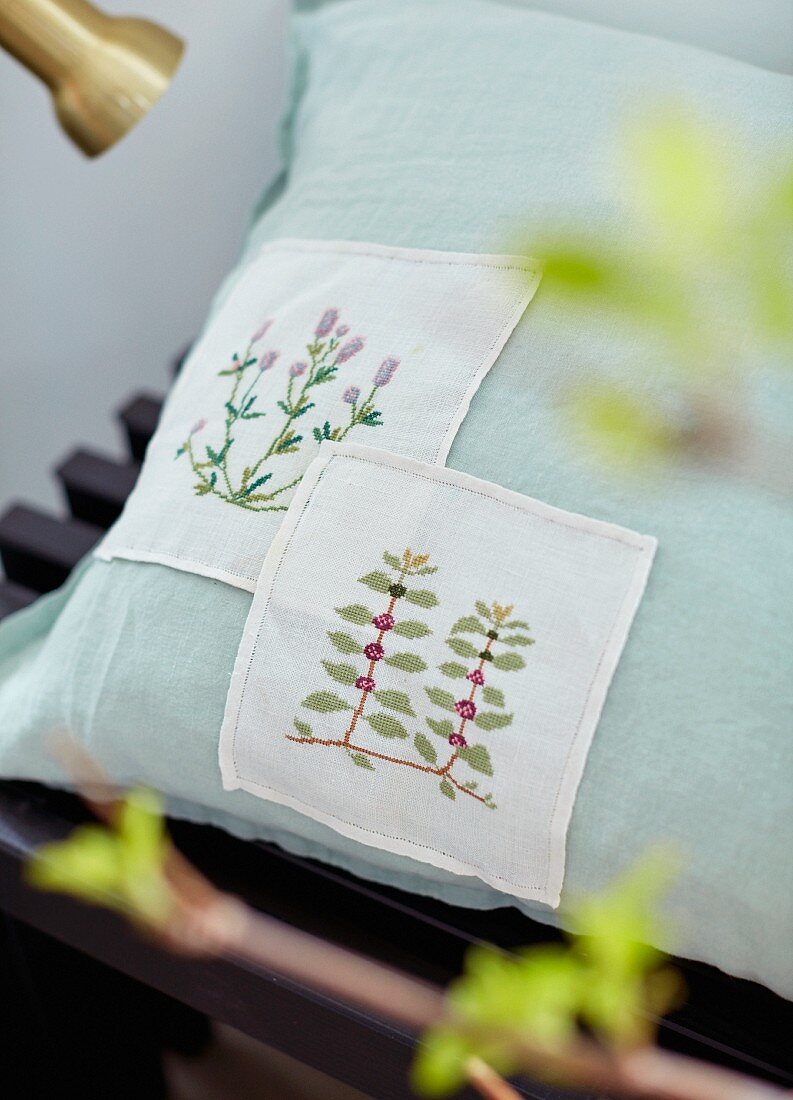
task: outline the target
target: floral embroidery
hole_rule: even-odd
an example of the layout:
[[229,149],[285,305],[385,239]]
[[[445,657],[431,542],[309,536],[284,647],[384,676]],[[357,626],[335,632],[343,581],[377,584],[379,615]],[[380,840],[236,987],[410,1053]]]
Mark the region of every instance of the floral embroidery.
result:
[[[468,695],[458,699],[443,688],[425,687],[425,693],[433,704],[458,715],[458,726],[450,719],[425,718],[430,731],[448,741],[451,751],[443,763],[430,739],[422,732],[415,733],[412,744],[421,760],[377,751],[360,742],[359,723],[365,722],[380,736],[391,739],[409,740],[407,727],[389,711],[412,718],[418,717],[406,692],[377,686],[376,672],[381,661],[406,673],[422,673],[428,664],[417,653],[396,650],[395,639],[385,639],[393,630],[394,637],[421,638],[433,633],[424,622],[395,614],[401,600],[429,610],[440,603],[433,591],[405,583],[409,578],[433,574],[438,568],[428,564],[429,554],[415,554],[409,547],[399,556],[386,551],[382,556],[391,573],[375,570],[359,578],[360,583],[390,598],[386,609],[373,613],[367,606],[355,603],[334,609],[340,618],[359,627],[372,626],[378,631],[375,639],[361,643],[345,631],[329,631],[328,636],[335,649],[346,656],[361,655],[369,663],[363,672],[350,663],[322,660],[324,669],[333,680],[360,693],[354,705],[329,689],[312,692],[302,701],[305,708],[322,713],[352,711],[343,733],[335,737],[316,736],[308,723],[296,717],[294,724],[298,735],[287,734],[287,740],[306,745],[321,745],[344,749],[355,766],[374,771],[375,761],[406,767],[437,777],[441,794],[454,801],[459,793],[466,794],[491,809],[497,808],[491,793],[479,794],[477,780],[462,781],[453,769],[459,760],[486,777],[494,775],[490,755],[484,743],[470,743],[466,735],[468,723],[488,732],[511,725],[514,715],[504,712],[505,701],[501,688],[488,684],[483,669],[489,661],[497,671],[512,671],[525,667],[525,660],[512,647],[534,644],[533,639],[519,631],[529,629],[524,621],[508,619],[514,607],[476,601],[476,614],[465,615],[453,624],[447,644],[458,657],[479,660],[474,668],[451,661],[438,666],[445,676],[470,682]],[[483,649],[459,634],[477,633],[485,638]],[[495,710],[481,710],[476,700],[479,689],[482,702]],[[511,648],[506,652],[492,653],[495,643]],[[384,709],[378,711],[369,706],[372,699]]]
[[[479,688],[484,704],[498,708],[506,706],[501,688],[489,684],[483,670],[489,662],[498,671],[514,671],[525,667],[525,659],[512,651],[495,655],[492,651],[496,641],[509,647],[532,645],[534,640],[519,631],[528,629],[528,624],[518,619],[509,620],[514,605],[504,606],[496,602],[489,605],[481,600],[475,603],[476,614],[465,615],[453,625],[446,643],[457,657],[479,660],[473,669],[454,661],[445,662],[438,668],[447,678],[467,680],[471,685],[468,695],[456,700],[452,693],[440,688],[429,687],[424,689],[431,702],[445,710],[455,712],[460,719],[456,730],[453,720],[427,718],[427,724],[434,734],[447,737],[448,743],[455,750],[448,764],[449,771],[458,758],[464,760],[472,769],[490,777],[493,773],[492,763],[486,745],[479,743],[471,744],[465,734],[469,722],[479,729],[490,731],[510,726],[514,716],[501,710],[481,710],[474,699]],[[487,639],[480,651],[477,644],[458,635],[467,633],[483,636]],[[442,781],[441,791],[452,800],[457,796],[451,784],[445,788]],[[481,800],[491,808],[496,808],[490,793]],[[476,785],[466,784],[467,793],[476,789]],[[508,630],[518,631],[510,634],[501,633]]]
[[[301,475],[276,488],[271,484],[279,456],[298,452],[305,439],[298,421],[316,407],[313,397],[316,387],[334,381],[340,368],[364,350],[366,338],[359,336],[348,337],[349,326],[339,323],[338,309],[326,309],[316,327],[313,340],[306,346],[308,361],[295,360],[286,371],[287,382],[285,395],[275,403],[282,419],[278,430],[256,460],[235,475],[230,466],[239,432],[244,422],[263,419],[268,413],[255,405],[260,395],[255,391],[263,375],[276,367],[281,352],[272,349],[253,355],[254,348],[265,338],[273,322],[268,319],[254,332],[242,357],[234,352],[229,367],[219,371],[218,376],[231,378],[231,390],[224,405],[225,415],[223,437],[219,444],[204,444],[204,454],[195,438],[207,427],[207,418],[201,418],[192,428],[187,438],[176,451],[176,459],[186,454],[196,478],[193,491],[199,496],[213,495],[226,502],[253,511],[285,511],[289,505],[280,496],[300,483]],[[387,357],[373,375],[371,390],[362,400],[359,386],[349,385],[342,394],[346,420],[334,427],[329,420],[312,428],[312,437],[318,444],[325,440],[341,441],[358,426],[377,427],[383,424],[381,411],[376,407],[377,392],[391,381],[400,361],[394,357]]]

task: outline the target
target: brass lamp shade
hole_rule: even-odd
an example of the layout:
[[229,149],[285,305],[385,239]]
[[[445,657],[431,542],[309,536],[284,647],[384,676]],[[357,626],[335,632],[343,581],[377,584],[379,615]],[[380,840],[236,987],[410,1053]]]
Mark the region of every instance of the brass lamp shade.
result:
[[65,132],[89,156],[96,156],[111,147],[142,118],[166,90],[179,64],[185,44],[169,31],[145,19],[108,17],[85,0],[0,0],[0,45],[43,80],[51,91],[56,113]]

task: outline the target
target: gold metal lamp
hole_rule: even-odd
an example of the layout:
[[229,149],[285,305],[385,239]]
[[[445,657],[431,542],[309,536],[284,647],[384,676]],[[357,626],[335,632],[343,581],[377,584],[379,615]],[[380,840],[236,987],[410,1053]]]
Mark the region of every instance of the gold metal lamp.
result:
[[89,156],[96,156],[111,147],[148,112],[167,88],[179,64],[185,46],[182,40],[153,22],[137,18],[109,17],[85,0],[0,0],[0,44],[49,87],[60,124],[72,140]]

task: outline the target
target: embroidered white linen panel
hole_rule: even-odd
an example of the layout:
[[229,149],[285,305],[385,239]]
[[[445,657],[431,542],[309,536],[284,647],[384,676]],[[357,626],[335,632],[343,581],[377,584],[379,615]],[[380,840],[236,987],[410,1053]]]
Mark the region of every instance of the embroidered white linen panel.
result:
[[563,881],[566,831],[589,746],[651,567],[656,541],[614,525],[567,512],[475,478],[355,444],[322,444],[265,559],[239,651],[227,702],[219,749],[223,783],[299,810],[350,838],[489,883],[504,893],[557,906]]
[[363,440],[399,454],[442,464],[481,379],[495,360],[536,289],[537,279],[527,259],[411,250],[356,243],[288,240],[265,245],[219,310],[184,366],[149,448],[141,476],[119,520],[96,551],[99,557],[152,561],[214,577],[253,591],[264,555],[285,514],[298,483],[323,440]]

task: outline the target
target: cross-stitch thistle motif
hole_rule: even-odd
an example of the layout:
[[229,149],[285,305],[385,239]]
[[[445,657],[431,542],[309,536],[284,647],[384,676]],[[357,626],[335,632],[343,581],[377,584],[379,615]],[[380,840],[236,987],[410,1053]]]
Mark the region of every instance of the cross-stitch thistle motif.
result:
[[[297,486],[303,474],[277,485],[278,457],[298,452],[306,439],[299,421],[317,407],[313,398],[317,387],[336,381],[340,368],[364,350],[365,338],[357,335],[348,338],[349,326],[339,323],[339,310],[326,308],[314,331],[313,339],[305,348],[308,359],[294,361],[286,372],[286,388],[282,398],[275,403],[279,421],[267,444],[260,444],[258,456],[244,468],[234,471],[235,446],[246,422],[258,421],[274,413],[273,409],[264,410],[256,404],[261,394],[255,392],[264,374],[275,369],[282,353],[274,348],[254,355],[254,349],[264,339],[273,322],[267,319],[253,334],[242,357],[234,352],[229,366],[219,371],[218,376],[231,378],[231,388],[224,406],[223,436],[219,442],[205,443],[202,451],[197,437],[208,427],[205,416],[198,420],[176,452],[176,458],[186,455],[197,480],[193,486],[196,496],[212,495],[228,503],[253,511],[286,511],[289,502],[281,495]],[[389,355],[376,370],[368,393],[362,399],[360,387],[350,384],[342,393],[343,419],[333,427],[329,419],[312,427],[311,436],[318,444],[324,440],[343,441],[355,428],[382,426],[382,413],[376,406],[378,391],[390,382],[401,361]]]
[[[424,690],[431,703],[456,714],[458,721],[425,717],[430,732],[445,739],[450,747],[443,759],[424,731],[414,732],[412,743],[418,757],[414,759],[370,748],[361,735],[360,724],[365,723],[381,738],[407,740],[411,737],[401,717],[418,718],[411,699],[405,692],[380,685],[380,662],[407,674],[425,673],[428,663],[416,652],[400,650],[393,638],[421,639],[433,633],[424,621],[400,615],[398,606],[403,600],[430,611],[440,603],[433,591],[404,581],[436,572],[437,566],[429,565],[429,554],[416,554],[408,547],[400,556],[384,551],[383,558],[391,573],[375,570],[359,578],[360,583],[389,598],[386,606],[373,612],[368,606],[355,603],[334,609],[340,618],[359,627],[372,626],[377,633],[364,643],[345,631],[330,631],[328,637],[335,648],[349,658],[363,656],[366,666],[323,659],[322,664],[330,678],[357,693],[354,703],[327,688],[312,692],[302,701],[305,708],[325,714],[351,712],[338,736],[315,736],[310,724],[301,718],[293,720],[298,735],[287,735],[287,739],[304,745],[321,745],[344,749],[355,766],[372,771],[380,763],[402,766],[436,777],[441,794],[453,801],[462,793],[492,809],[497,808],[491,792],[479,793],[477,780],[460,775],[458,761],[476,773],[493,776],[493,767],[487,747],[480,742],[471,743],[466,735],[471,724],[486,732],[510,726],[514,715],[504,712],[505,702],[502,689],[485,681],[485,666],[503,673],[524,668],[525,661],[512,647],[533,644],[533,639],[519,631],[529,628],[525,622],[509,619],[513,607],[476,601],[476,614],[466,615],[454,623],[446,643],[458,657],[477,658],[472,666],[446,661],[439,669],[444,676],[468,681],[468,693],[459,699],[441,687],[425,686]],[[459,635],[464,633],[483,634],[481,648]],[[479,710],[478,693],[485,704],[496,709]],[[510,647],[506,652],[493,652],[496,645]]]

